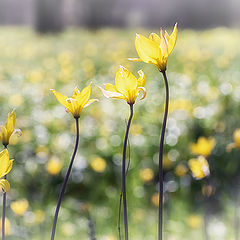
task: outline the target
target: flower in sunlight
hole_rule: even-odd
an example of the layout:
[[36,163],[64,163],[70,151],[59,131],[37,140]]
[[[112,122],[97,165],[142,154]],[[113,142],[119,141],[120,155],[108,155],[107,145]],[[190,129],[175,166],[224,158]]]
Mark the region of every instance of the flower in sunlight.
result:
[[[6,175],[11,171],[13,163],[13,160],[9,160],[9,154],[7,149],[4,149],[4,150],[0,152],[0,163],[1,161],[0,170],[0,178],[4,177]],[[5,179],[0,179],[0,187],[2,192],[6,192],[10,189],[10,185],[8,181]]]
[[138,71],[139,76],[138,80],[126,67],[120,66],[120,67],[116,74],[115,79],[115,85],[111,84],[105,84],[106,91],[103,88],[99,87],[101,90],[104,96],[108,98],[121,99],[125,100],[130,105],[134,104],[140,92],[143,92],[143,96],[142,96],[141,100],[145,98],[146,94],[146,89],[144,88],[146,81],[145,75],[143,71],[142,70]]
[[5,147],[9,144],[9,140],[12,135],[16,133],[19,137],[20,135],[21,137],[22,133],[20,129],[14,129],[15,125],[16,117],[16,115],[14,111],[12,111],[12,112],[8,114],[8,118],[6,124],[4,126],[0,126],[0,140]]
[[175,46],[177,38],[177,23],[176,23],[173,30],[172,34],[169,36],[167,32],[165,32],[165,34],[161,28],[160,35],[159,35],[155,33],[151,33],[148,38],[140,34],[136,34],[135,43],[135,45],[139,58],[129,58],[129,60],[136,61],[142,61],[146,63],[150,63],[155,65],[159,70],[160,71],[165,71],[166,69],[167,61],[169,56],[173,50]]
[[22,216],[27,210],[29,206],[28,200],[26,199],[20,199],[22,200],[15,201],[10,204],[10,207],[15,214],[19,216]]
[[200,155],[205,156],[203,157],[208,157],[211,153],[216,144],[216,142],[214,138],[212,137],[208,138],[208,139],[204,137],[199,137],[197,143],[194,143],[190,144],[190,148],[193,154]]
[[154,176],[154,174],[153,170],[149,168],[144,168],[146,169],[141,169],[139,174],[141,179],[145,182],[148,182],[152,180]]
[[187,219],[187,223],[190,228],[195,229],[199,228],[200,227],[202,223],[202,219],[200,215],[190,215]]
[[62,162],[55,156],[54,156],[52,157],[51,157],[47,163],[46,167],[47,171],[50,175],[57,175],[61,170],[63,166]]
[[204,156],[198,156],[198,158],[193,158],[188,161],[188,164],[194,178],[199,179],[201,179],[205,177],[210,175],[209,165],[207,160],[206,160]]
[[93,158],[90,164],[91,168],[96,172],[99,172],[100,173],[104,171],[106,167],[106,162],[103,158],[99,157],[94,157],[96,158]]
[[81,113],[82,109],[88,106],[94,102],[99,100],[95,99],[91,99],[89,100],[91,93],[91,84],[90,84],[81,91],[76,87],[74,90],[74,92],[71,98],[69,98],[66,96],[58,92],[53,89],[50,89],[54,94],[58,101],[64,106],[65,106],[67,112],[71,112],[74,118],[79,118]]
[[[10,235],[11,231],[10,232],[11,228],[11,224],[8,218],[5,218],[5,233],[6,235]],[[2,218],[0,221],[0,232],[2,229]]]

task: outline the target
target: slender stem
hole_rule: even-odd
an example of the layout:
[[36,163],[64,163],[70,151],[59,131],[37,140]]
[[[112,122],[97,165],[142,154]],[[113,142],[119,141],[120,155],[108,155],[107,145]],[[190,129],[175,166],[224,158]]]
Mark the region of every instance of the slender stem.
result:
[[88,221],[89,219],[88,224],[90,231],[90,239],[92,240],[96,240],[95,235],[94,223],[93,222],[90,213],[88,216]]
[[79,118],[75,118],[76,122],[76,131],[77,131],[76,135],[76,139],[75,146],[72,156],[67,172],[65,176],[64,181],[61,188],[58,200],[54,218],[52,231],[51,240],[54,240],[56,228],[58,217],[59,212],[62,200],[66,187],[71,171],[73,164],[75,156],[77,151],[79,140]]
[[165,89],[166,93],[165,100],[165,108],[163,121],[162,126],[160,143],[159,160],[159,203],[158,222],[158,240],[162,240],[163,224],[163,149],[165,133],[166,129],[167,117],[168,113],[169,97],[169,91],[168,82],[166,74],[166,71],[162,71],[163,76],[165,84]]
[[[3,193],[3,202],[2,217],[2,240],[5,240],[5,224],[6,208],[6,193],[7,192]],[[7,145],[4,145],[5,149],[7,149]],[[4,179],[7,179],[7,175],[6,176],[5,174]]]
[[124,217],[125,235],[125,240],[128,240],[128,227],[127,212],[127,208],[126,191],[126,153],[128,137],[130,127],[133,115],[133,104],[130,104],[130,114],[129,119],[127,125],[124,141],[123,153],[122,166],[122,187],[123,201]]

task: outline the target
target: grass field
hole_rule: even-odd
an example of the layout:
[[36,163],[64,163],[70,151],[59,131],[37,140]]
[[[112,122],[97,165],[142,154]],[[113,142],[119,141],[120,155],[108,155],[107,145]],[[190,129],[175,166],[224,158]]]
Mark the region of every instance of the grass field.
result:
[[[7,216],[10,222],[8,239],[49,239],[55,207],[59,190],[65,174],[74,145],[74,120],[57,101],[49,89],[53,88],[70,97],[75,86],[82,88],[92,81],[92,97],[100,100],[84,110],[80,120],[80,146],[62,206],[59,219],[56,239],[89,239],[88,215],[90,214],[95,226],[97,240],[111,240],[118,239],[117,224],[120,188],[121,188],[121,160],[123,136],[129,112],[128,105],[123,102],[104,98],[98,88],[105,83],[114,83],[115,74],[120,64],[128,68],[136,75],[139,69],[143,69],[147,79],[146,85],[147,93],[146,99],[135,104],[135,113],[130,137],[131,149],[131,163],[128,175],[129,232],[132,240],[150,240],[157,239],[157,163],[160,131],[164,105],[164,88],[162,77],[153,65],[129,62],[127,57],[138,57],[133,43],[136,32],[148,35],[152,30],[143,29],[129,30],[104,29],[96,31],[70,29],[63,33],[55,35],[38,35],[28,29],[1,27],[0,32],[0,113],[1,126],[5,123],[8,112],[15,108],[17,116],[16,127],[21,129],[23,133],[21,138],[13,137],[9,149],[10,155],[15,159],[13,169],[8,177],[12,187],[8,195]],[[176,47],[169,58],[167,72],[169,80],[171,98],[164,158],[165,182],[165,228],[166,240],[194,239],[199,240],[204,239],[204,216],[208,219],[207,223],[210,239],[227,240],[234,239],[236,218],[233,213],[239,209],[240,152],[237,147],[227,152],[226,147],[233,141],[233,133],[240,125],[240,31],[220,28],[202,31],[180,30]],[[211,174],[209,179],[196,180],[192,177],[187,161],[195,156],[188,147],[200,137],[214,137],[216,145],[208,158]],[[207,197],[203,189],[206,184],[211,185],[211,194]],[[17,203],[15,209],[12,204],[21,199],[28,199],[24,206]]]

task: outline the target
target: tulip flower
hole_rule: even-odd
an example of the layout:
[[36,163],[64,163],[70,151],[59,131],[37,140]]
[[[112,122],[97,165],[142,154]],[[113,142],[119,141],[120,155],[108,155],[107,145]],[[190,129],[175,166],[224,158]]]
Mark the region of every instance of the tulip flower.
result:
[[190,148],[192,152],[193,153],[197,155],[201,155],[205,157],[208,157],[211,153],[216,144],[216,143],[215,139],[211,137],[211,138],[199,137],[197,141],[197,143],[194,143],[190,144]]
[[148,38],[140,34],[136,34],[135,41],[135,45],[139,58],[129,58],[129,60],[133,61],[149,63],[155,65],[158,69],[163,75],[165,86],[166,95],[165,102],[165,107],[160,140],[159,163],[159,210],[158,219],[159,217],[158,224],[158,240],[162,240],[162,229],[163,215],[162,211],[163,207],[163,158],[164,140],[168,113],[169,97],[169,90],[168,81],[166,73],[166,67],[168,58],[175,46],[177,38],[177,24],[175,24],[173,31],[170,36],[165,30],[165,34],[161,28],[160,32],[160,36],[152,32]]
[[93,99],[89,100],[91,93],[91,84],[90,84],[81,91],[76,87],[74,90],[74,92],[71,98],[69,98],[66,96],[52,89],[51,90],[54,94],[57,99],[65,108],[67,112],[71,112],[74,118],[79,118],[81,113],[82,109],[88,106],[94,102],[99,100],[95,99]]
[[139,76],[138,80],[126,67],[120,66],[119,69],[116,74],[115,79],[115,85],[109,83],[105,85],[106,90],[100,87],[101,90],[105,97],[110,98],[118,99],[122,99],[126,101],[130,105],[135,103],[136,99],[140,93],[141,92],[143,92],[143,96],[142,96],[141,100],[145,98],[146,94],[146,89],[144,88],[146,81],[145,75],[143,71],[141,70],[138,71]]
[[199,179],[201,179],[210,175],[209,165],[207,160],[206,160],[204,156],[199,156],[198,158],[194,158],[189,160],[188,164],[194,178]]
[[[5,176],[11,171],[13,163],[13,160],[9,160],[9,154],[7,149],[4,149],[4,150],[0,152],[0,178],[4,177]],[[2,192],[6,192],[10,189],[10,185],[9,182],[5,179],[0,179],[0,185]]]
[[155,33],[151,33],[148,38],[140,34],[136,34],[135,41],[135,45],[139,58],[129,58],[129,60],[136,61],[141,61],[155,65],[159,70],[160,71],[165,71],[166,69],[167,61],[169,56],[173,50],[175,46],[177,38],[177,23],[176,23],[173,30],[172,34],[170,36],[165,30],[164,34],[162,28],[160,31],[160,35],[159,35]]
[[[125,240],[128,240],[128,223],[127,210],[126,187],[126,151],[129,132],[131,123],[133,116],[133,106],[140,92],[142,91],[143,95],[141,99],[144,99],[146,95],[146,91],[144,87],[146,80],[143,70],[138,71],[139,77],[138,79],[126,68],[121,65],[116,74],[115,81],[115,85],[109,84],[105,84],[106,91],[100,87],[100,89],[105,97],[109,98],[118,99],[123,99],[129,104],[130,108],[130,115],[128,121],[125,135],[124,140],[123,152],[122,165],[122,189],[120,201],[119,219],[120,219],[121,209],[121,200],[123,199],[124,220],[125,234]],[[119,237],[120,235],[120,220],[119,223]]]
[[9,143],[10,138],[13,134],[17,133],[20,137],[22,134],[22,133],[20,129],[14,129],[15,125],[16,117],[16,115],[14,111],[12,111],[12,112],[8,114],[8,118],[6,124],[4,126],[0,126],[0,140],[6,148]]
[[[77,88],[74,89],[74,94],[73,92],[72,98],[68,98],[68,97],[61,94],[52,89],[51,90],[54,94],[59,102],[64,106],[65,106],[67,112],[71,112],[76,121],[76,138],[74,150],[71,159],[69,166],[67,171],[60,191],[56,208],[54,218],[51,237],[51,240],[54,240],[55,236],[56,228],[58,217],[59,212],[61,205],[62,200],[67,184],[68,180],[70,176],[75,157],[77,152],[79,141],[79,120],[81,112],[83,108],[88,106],[92,103],[99,100],[93,99],[89,100],[91,93],[91,84],[90,84],[81,91]],[[56,170],[55,168],[54,170],[54,174],[61,169],[59,165]],[[49,163],[47,167],[48,169],[49,167]]]

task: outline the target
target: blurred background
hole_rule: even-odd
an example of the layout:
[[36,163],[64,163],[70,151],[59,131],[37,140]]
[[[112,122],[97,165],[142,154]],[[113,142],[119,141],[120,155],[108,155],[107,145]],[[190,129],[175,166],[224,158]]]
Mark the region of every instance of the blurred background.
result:
[[[165,240],[197,239],[239,240],[240,133],[240,84],[240,27],[239,1],[204,0],[200,1],[192,0],[149,1],[137,0],[0,0],[0,125],[5,124],[9,112],[14,108],[17,115],[16,128],[20,128],[24,134],[20,138],[13,136],[9,148],[10,156],[15,159],[13,169],[8,177],[11,184],[7,205],[7,239],[29,239],[34,240],[49,239],[58,195],[74,147],[75,135],[74,120],[57,101],[49,89],[53,88],[70,97],[76,85],[81,89],[93,81],[92,98],[97,98],[101,101],[83,110],[80,122],[80,145],[59,216],[56,239],[90,239],[91,227],[93,223],[97,240],[117,240],[118,211],[121,185],[121,169],[122,143],[129,111],[128,105],[124,102],[104,98],[98,88],[105,83],[114,83],[115,74],[120,64],[124,65],[137,76],[137,70],[143,69],[147,78],[146,87],[148,96],[142,101],[137,101],[130,137],[131,161],[128,176],[128,199],[130,236],[132,240],[157,240],[158,170],[159,137],[164,106],[164,88],[162,77],[153,65],[128,62],[127,57],[138,57],[133,43],[136,32],[148,35],[152,32],[158,33],[160,27],[166,28],[169,34],[178,21],[179,33],[177,44],[169,59],[167,72],[169,80],[171,98],[164,153],[164,186]],[[200,161],[199,157],[205,157],[209,164],[210,176],[205,176],[207,165],[200,165],[197,174],[190,170],[189,160]]]

